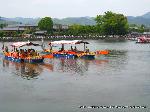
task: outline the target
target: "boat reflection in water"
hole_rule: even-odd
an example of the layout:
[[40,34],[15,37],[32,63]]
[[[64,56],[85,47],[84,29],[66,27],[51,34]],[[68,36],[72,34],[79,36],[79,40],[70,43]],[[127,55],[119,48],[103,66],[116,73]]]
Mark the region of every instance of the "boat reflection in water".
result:
[[[22,78],[30,80],[31,79],[37,79],[39,75],[44,74],[43,71],[47,70],[49,72],[47,72],[48,74],[54,72],[63,73],[67,73],[72,75],[75,74],[83,75],[87,72],[92,68],[93,65],[99,65],[104,64],[109,62],[106,60],[92,60],[76,59],[72,59],[58,58],[60,59],[53,58],[55,59],[50,59],[46,60],[46,62],[42,64],[36,64],[24,63],[20,63],[12,62],[7,60],[3,60],[3,66],[5,69],[9,69],[10,72],[17,75],[22,77]],[[89,68],[90,66],[91,68]]]
[[59,72],[67,73],[72,74],[76,74],[83,75],[91,69],[93,65],[96,65],[94,64],[98,65],[106,63],[108,63],[108,60],[95,60],[97,59],[93,60],[77,59],[66,59],[62,58],[58,59],[54,58],[52,62],[50,63],[53,64],[54,68],[54,71]]
[[37,64],[22,63],[18,63],[9,61],[7,60],[3,60],[3,68],[4,66],[7,70],[8,68],[10,72],[19,76],[20,76],[25,79],[29,79],[28,80],[37,78],[42,72],[43,71],[42,67],[41,67]]
[[54,64],[55,62],[54,66],[55,70],[59,72],[65,72],[73,74],[76,73],[81,74],[87,71],[88,71],[88,69],[89,63],[81,60],[82,59],[67,59],[61,58],[63,59],[57,59],[55,60],[54,58]]

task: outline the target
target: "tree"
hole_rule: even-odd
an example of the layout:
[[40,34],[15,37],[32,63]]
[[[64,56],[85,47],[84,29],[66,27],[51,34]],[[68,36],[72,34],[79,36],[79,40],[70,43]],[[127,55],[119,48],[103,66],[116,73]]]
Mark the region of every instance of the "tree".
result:
[[69,33],[73,35],[79,35],[81,32],[81,27],[83,26],[76,24],[72,25],[69,27]]
[[47,17],[43,18],[39,21],[38,26],[40,30],[45,30],[49,33],[51,33],[53,29],[53,22],[51,18],[52,17]]
[[128,30],[128,22],[126,17],[122,14],[117,14],[110,11],[106,11],[104,15],[97,15],[97,17],[95,18],[97,29],[99,32],[105,35],[123,35],[127,34]]
[[0,24],[0,28],[2,29],[8,25],[4,23],[5,24]]
[[3,37],[4,36],[4,32],[0,31],[0,37]]
[[139,32],[142,33],[143,33],[145,29],[145,25],[142,24],[139,29]]
[[96,27],[95,26],[85,25],[73,24],[75,25],[72,25],[69,27],[68,34],[77,35],[86,35],[91,33],[95,33],[96,31]]

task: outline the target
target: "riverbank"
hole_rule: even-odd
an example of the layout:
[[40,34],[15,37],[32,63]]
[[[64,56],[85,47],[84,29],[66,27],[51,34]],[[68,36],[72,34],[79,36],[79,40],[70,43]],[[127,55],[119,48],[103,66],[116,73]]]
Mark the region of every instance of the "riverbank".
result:
[[114,40],[115,41],[121,41],[126,40],[127,36],[120,36],[122,37],[117,36],[111,37],[113,36],[33,36],[29,37],[2,37],[0,38],[0,42],[9,42],[24,41],[29,41],[27,40],[34,41],[41,41],[42,39],[47,40],[85,40],[83,39],[92,40],[98,40],[100,39],[108,41]]

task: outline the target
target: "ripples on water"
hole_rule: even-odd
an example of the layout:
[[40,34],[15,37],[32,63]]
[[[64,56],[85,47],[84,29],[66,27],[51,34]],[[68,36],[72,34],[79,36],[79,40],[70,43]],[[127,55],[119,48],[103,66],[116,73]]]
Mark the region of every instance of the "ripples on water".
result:
[[22,77],[23,78],[32,79],[37,78],[38,75],[42,74],[42,73],[44,69],[49,70],[49,72],[56,72],[61,73],[61,72],[65,73],[82,75],[87,74],[89,73],[87,72],[93,73],[106,72],[106,70],[116,69],[114,70],[116,70],[123,67],[120,67],[125,63],[127,58],[126,55],[126,51],[123,51],[111,50],[109,55],[105,56],[96,56],[96,59],[92,60],[78,59],[67,59],[63,58],[59,59],[53,58],[55,59],[45,59],[44,63],[40,64],[19,63],[17,63],[6,60],[1,59],[3,63],[3,68],[8,70],[13,74],[15,74]]
[[[93,51],[96,50],[107,49],[111,51],[109,55],[105,56],[96,56],[96,59],[92,60],[76,59],[45,59],[44,63],[40,64],[18,63],[13,62],[9,61],[3,59],[1,54],[0,65],[0,91],[0,100],[0,111],[3,110],[9,112],[19,112],[23,109],[29,112],[45,111],[46,112],[51,111],[56,112],[60,111],[71,112],[81,112],[86,110],[78,109],[78,106],[83,105],[146,105],[146,106],[150,105],[150,73],[149,69],[150,55],[150,48],[149,44],[145,45],[136,44],[133,42],[119,42],[111,43],[113,42],[95,41],[89,41],[92,45],[88,47]],[[97,112],[101,111],[108,112],[105,110],[98,109],[100,110],[91,110]],[[140,112],[141,112],[146,110],[135,110]],[[126,110],[127,112],[134,111],[134,110]],[[77,47],[82,49],[83,46]],[[24,108],[25,104],[28,108]],[[114,109],[115,112],[119,111]],[[1,43],[0,47],[3,45]]]

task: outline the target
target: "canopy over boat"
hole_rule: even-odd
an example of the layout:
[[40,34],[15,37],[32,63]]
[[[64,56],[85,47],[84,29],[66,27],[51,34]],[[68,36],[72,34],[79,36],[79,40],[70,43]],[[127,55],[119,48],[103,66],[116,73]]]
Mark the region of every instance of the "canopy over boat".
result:
[[85,42],[81,40],[62,40],[60,41],[54,41],[49,43],[49,45],[54,44],[81,44],[79,43],[90,44],[87,42]]
[[41,46],[39,44],[30,42],[16,42],[11,45],[13,47],[18,47],[29,46],[33,45],[34,46]]

